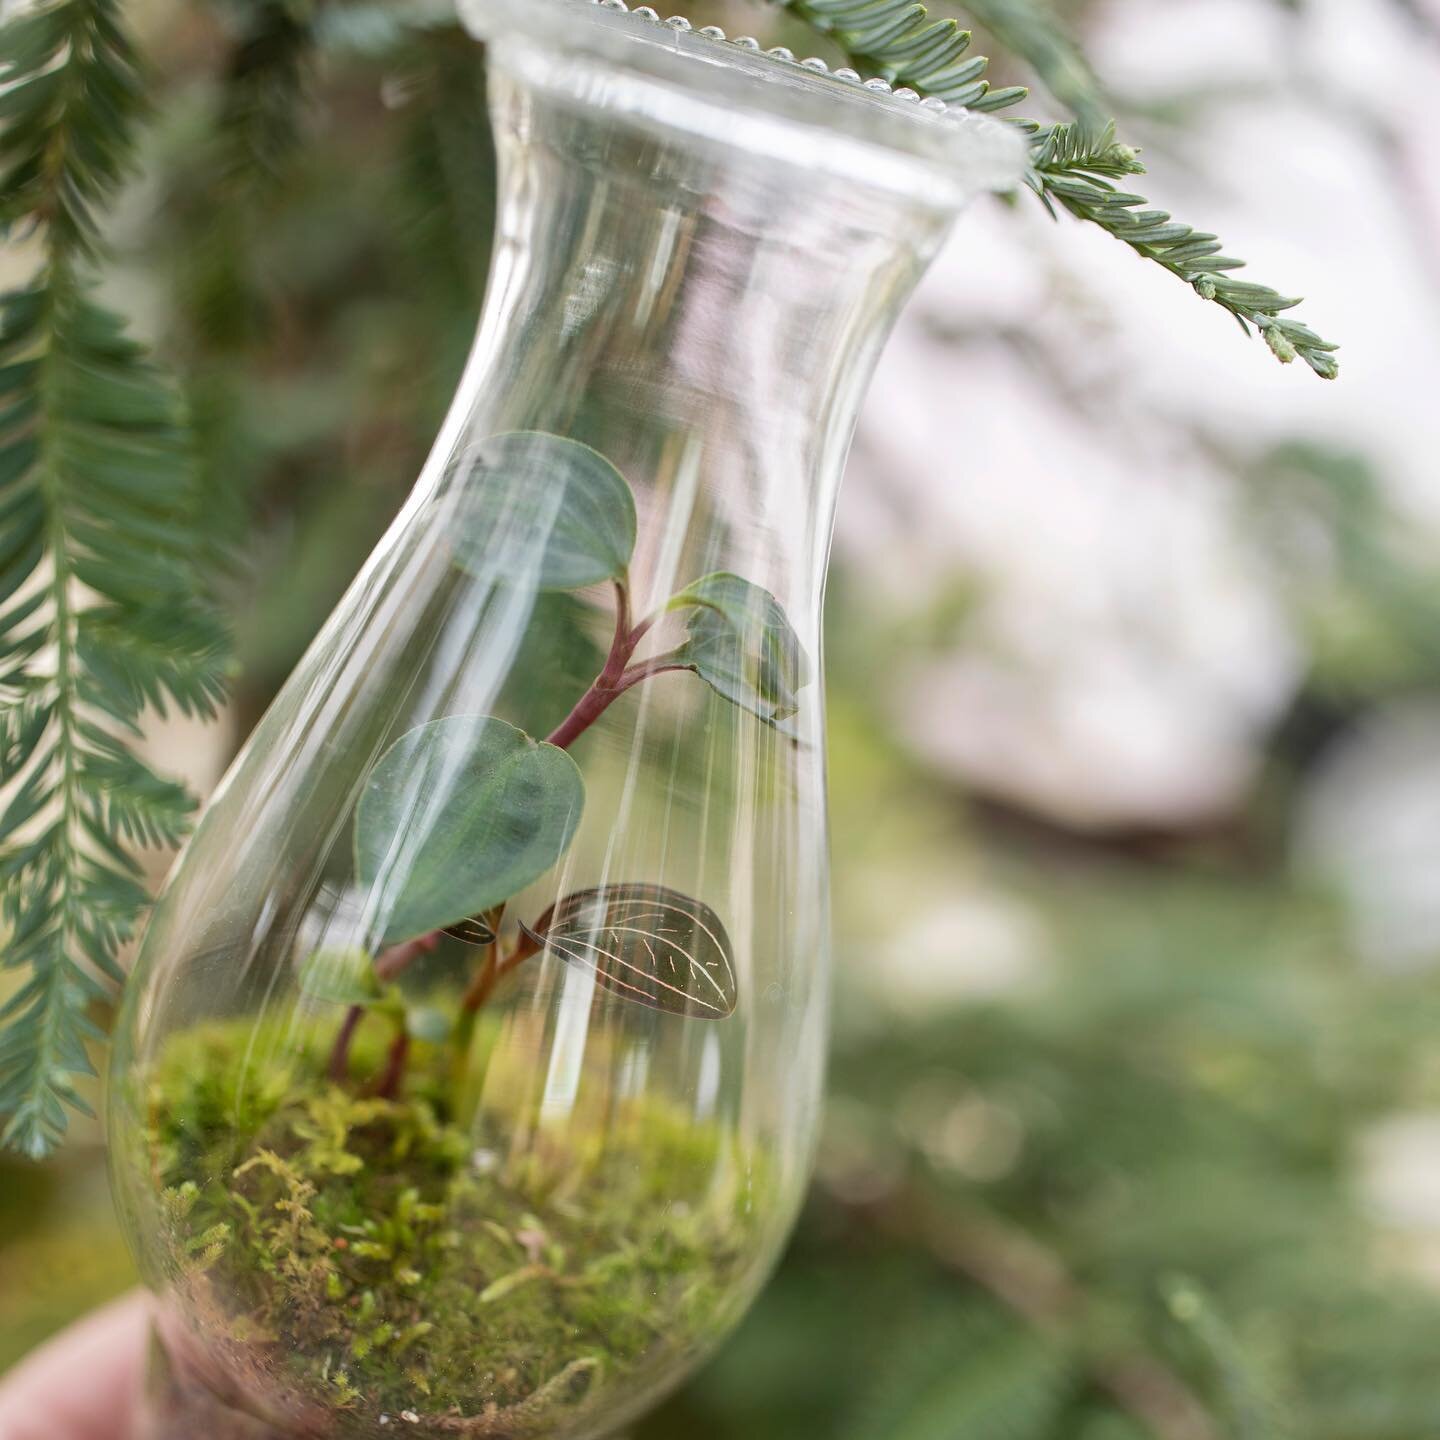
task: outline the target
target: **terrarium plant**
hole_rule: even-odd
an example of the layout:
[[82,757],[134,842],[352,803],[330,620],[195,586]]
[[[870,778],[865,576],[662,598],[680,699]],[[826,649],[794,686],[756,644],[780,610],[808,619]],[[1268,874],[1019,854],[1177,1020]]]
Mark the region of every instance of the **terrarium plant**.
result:
[[[506,903],[559,864],[574,837],[584,805],[585,784],[567,749],[627,691],[667,672],[692,671],[722,697],[777,729],[796,712],[796,691],[808,681],[809,664],[783,609],[769,592],[732,573],[701,576],[644,618],[632,615],[629,567],[637,532],[632,490],[614,466],[589,447],[561,437],[532,432],[495,436],[466,459],[469,475],[455,540],[455,564],[488,557],[498,535],[517,546],[542,593],[608,584],[614,591],[614,631],[605,663],[571,709],[541,741],[494,715],[451,715],[404,732],[370,770],[355,814],[355,873],[362,883],[385,892],[384,948],[375,956],[351,949],[317,951],[305,962],[300,985],[308,994],[348,1006],[327,1067],[331,1080],[347,1079],[351,1038],[367,1012],[387,1015],[395,1026],[389,1059],[374,1092],[389,1098],[398,1090],[411,1034],[433,1040],[443,1031],[464,1054],[476,1016],[507,976],[544,949],[591,970],[598,984],[621,997],[678,1015],[722,1020],[736,1009],[736,974],[725,926],[706,902],[642,879],[568,893],[506,939]],[[406,1008],[390,982],[448,934],[480,952],[454,1018]],[[637,652],[667,611],[683,613],[688,635],[675,647],[637,659]],[[437,796],[434,813],[415,826],[416,793]]]

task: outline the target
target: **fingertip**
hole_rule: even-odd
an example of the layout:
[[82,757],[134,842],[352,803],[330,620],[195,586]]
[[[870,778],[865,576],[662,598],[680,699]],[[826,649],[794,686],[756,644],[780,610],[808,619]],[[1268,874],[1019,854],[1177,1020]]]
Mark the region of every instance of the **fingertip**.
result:
[[0,1380],[0,1440],[128,1440],[143,1381],[149,1319],[149,1296],[136,1290],[98,1310],[33,1351]]

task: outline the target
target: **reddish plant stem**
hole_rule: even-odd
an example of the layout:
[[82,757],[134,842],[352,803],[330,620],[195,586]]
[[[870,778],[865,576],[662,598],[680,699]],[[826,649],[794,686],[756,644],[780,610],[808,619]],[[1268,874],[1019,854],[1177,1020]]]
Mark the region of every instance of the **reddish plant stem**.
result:
[[474,974],[462,998],[461,1007],[464,1012],[475,1012],[483,1006],[494,986],[500,947],[498,935],[487,948],[486,955],[482,964]]
[[662,673],[687,669],[688,665],[669,656],[663,656],[626,669],[622,669],[612,677],[602,674],[584,694],[563,722],[546,738],[548,743],[564,749],[600,718],[613,702],[633,686]]
[[377,978],[383,981],[394,978],[414,960],[433,951],[439,944],[443,931],[433,931],[387,949],[376,959],[374,967]]
[[614,694],[597,680],[589,689],[562,723],[546,738],[548,743],[563,749],[593,724],[613,700]]
[[599,674],[562,722],[546,738],[548,743],[564,749],[593,723],[614,698],[613,691],[638,640],[631,625],[628,587],[618,579],[615,583],[616,599],[615,629],[609,653]]
[[395,1036],[387,1053],[386,1066],[375,1086],[374,1094],[379,1098],[392,1100],[398,1092],[400,1082],[403,1076],[410,1043],[410,1037],[402,1025]]
[[667,656],[626,668],[642,638],[653,626],[657,616],[648,617],[633,625],[630,621],[629,594],[623,582],[615,581],[617,602],[615,634],[604,667],[562,722],[546,738],[548,743],[564,749],[589,728],[619,696],[638,683],[664,671],[688,668]]
[[358,1005],[349,1007],[331,1050],[327,1070],[329,1078],[334,1082],[341,1083],[347,1078],[348,1070],[349,1048],[354,1035],[364,1015],[364,1008]]
[[674,651],[631,667],[623,673],[615,689],[616,697],[634,686],[663,673],[692,669],[688,663],[674,659]]
[[[383,981],[391,980],[417,958],[434,950],[439,944],[441,932],[435,931],[389,948],[378,955],[373,967],[377,978]],[[349,1052],[355,1033],[364,1017],[365,1008],[357,1005],[349,1008],[332,1048],[327,1068],[330,1079],[340,1083],[347,1077]]]
[[488,1000],[498,982],[525,960],[538,952],[543,947],[522,931],[515,947],[508,956],[501,958],[498,938],[490,948],[486,960],[463,997],[462,1010],[472,1013],[477,1012]]
[[[615,628],[605,666],[563,721],[546,737],[546,742],[564,750],[589,728],[617,698],[636,685],[659,674],[690,668],[666,654],[633,666],[629,663],[640,642],[658,620],[655,614],[632,624],[628,588],[624,580],[615,580],[616,605]],[[473,1015],[485,1005],[499,980],[543,947],[523,933],[510,955],[501,958],[498,930],[504,907],[498,907],[493,921],[496,937],[462,998],[462,1011]],[[391,980],[421,955],[436,948],[443,932],[435,931],[384,951],[375,962],[375,974],[382,980]],[[357,1005],[348,1011],[329,1058],[329,1076],[340,1082],[347,1076],[349,1048],[365,1011]],[[396,1092],[408,1051],[408,1036],[402,1031],[392,1045],[384,1072],[375,1093],[388,1098]]]

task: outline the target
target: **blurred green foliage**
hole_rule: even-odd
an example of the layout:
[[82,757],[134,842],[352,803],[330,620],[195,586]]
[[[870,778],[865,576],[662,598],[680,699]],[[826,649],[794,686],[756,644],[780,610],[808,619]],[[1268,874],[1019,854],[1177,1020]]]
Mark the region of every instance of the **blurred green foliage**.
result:
[[134,1271],[115,1216],[99,1152],[77,1146],[65,1159],[42,1168],[13,1156],[0,1160],[0,1332],[0,1372],[87,1308],[114,1295],[133,1283]]
[[[1364,1204],[1359,1158],[1372,1127],[1391,1115],[1434,1110],[1439,1082],[1428,1043],[1440,1016],[1440,988],[1432,975],[1378,978],[1346,955],[1343,918],[1332,903],[1297,886],[1260,841],[1152,855],[972,815],[969,823],[879,742],[856,735],[853,705],[835,706],[837,774],[863,743],[893,807],[912,814],[922,844],[910,861],[928,868],[947,816],[955,829],[943,862],[1027,908],[1046,937],[1044,968],[1004,996],[884,1017],[869,1005],[843,1004],[829,1121],[810,1209],[779,1277],[728,1349],[643,1435],[991,1440],[1132,1436],[1413,1440],[1433,1432],[1440,1408],[1429,1337],[1440,1309],[1419,1242],[1382,1230]],[[864,833],[874,796],[836,785],[839,895],[861,887],[869,848]],[[840,934],[852,979],[884,940],[886,916],[850,914],[841,901]]]

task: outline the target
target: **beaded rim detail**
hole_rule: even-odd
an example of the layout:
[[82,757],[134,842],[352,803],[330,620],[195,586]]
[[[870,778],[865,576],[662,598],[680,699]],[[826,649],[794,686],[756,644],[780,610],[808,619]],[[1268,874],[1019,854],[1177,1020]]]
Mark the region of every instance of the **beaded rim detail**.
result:
[[[770,58],[787,65],[793,65],[815,74],[825,75],[875,94],[910,103],[929,116],[940,117],[963,112],[963,107],[953,107],[938,97],[922,98],[918,92],[907,86],[896,88],[883,77],[865,78],[848,66],[832,70],[822,58],[812,56],[800,60],[786,46],[777,46],[762,52]],[[604,9],[629,13],[639,20],[681,33],[692,33],[715,43],[728,45],[754,53],[762,50],[760,43],[752,36],[740,36],[730,39],[721,27],[713,25],[696,28],[685,16],[675,15],[664,17],[650,5],[642,5],[631,10],[626,0],[588,0]]]

